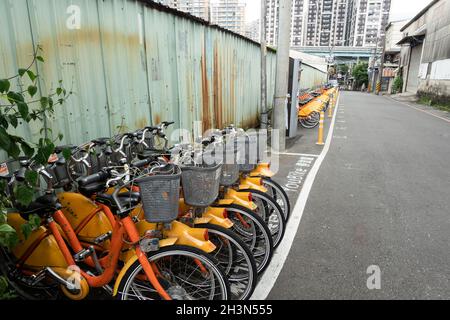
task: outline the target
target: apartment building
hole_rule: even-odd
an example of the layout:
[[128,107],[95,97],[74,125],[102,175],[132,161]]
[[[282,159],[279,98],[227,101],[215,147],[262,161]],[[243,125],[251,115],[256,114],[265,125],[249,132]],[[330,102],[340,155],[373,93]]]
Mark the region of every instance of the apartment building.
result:
[[[374,46],[378,38],[383,34],[389,19],[389,13],[391,0],[293,0],[291,30],[291,47],[308,46]],[[278,30],[278,14],[279,0],[266,0],[267,10],[267,23],[266,30],[268,43],[275,46],[277,42]]]
[[[293,0],[292,3],[291,31],[291,47],[299,46],[303,45],[303,23],[304,25],[305,8],[304,4],[308,0]],[[278,32],[278,16],[279,0],[266,0],[266,37],[268,45],[276,46],[277,42]]]
[[260,41],[260,25],[261,21],[258,19],[257,19],[246,24],[246,27],[245,36],[255,41]]
[[210,0],[160,0],[159,2],[168,6],[190,14],[200,18],[207,21],[210,21]]
[[211,3],[211,22],[241,35],[245,35],[246,31],[245,10],[246,4],[240,0],[220,0]]
[[349,0],[309,0],[306,4],[307,19],[304,34],[304,45],[309,46],[341,46],[345,45],[346,26],[347,24],[348,4]]
[[346,45],[353,46],[376,46],[381,37],[384,35],[386,26],[387,26],[389,19],[389,15],[391,4],[391,0],[350,0],[349,12],[347,24],[348,24],[349,28],[347,35]]

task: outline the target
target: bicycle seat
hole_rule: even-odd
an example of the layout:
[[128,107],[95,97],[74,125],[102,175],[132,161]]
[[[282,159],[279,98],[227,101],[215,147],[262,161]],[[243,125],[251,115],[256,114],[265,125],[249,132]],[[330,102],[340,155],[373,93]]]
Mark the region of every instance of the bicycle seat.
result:
[[153,149],[149,149],[143,151],[138,154],[138,158],[142,160],[150,158],[156,158],[160,156],[162,152],[163,151]]
[[34,201],[26,207],[19,208],[20,214],[23,219],[28,220],[31,214],[36,214],[42,218],[56,211],[57,210],[61,209],[61,205],[58,200],[58,197],[54,194],[47,194],[39,197]]
[[[134,207],[138,204],[140,200],[140,196],[139,193],[133,192],[123,192],[118,195],[118,198],[120,202],[120,205],[124,208],[130,208]],[[103,204],[107,206],[112,210],[114,211],[118,209],[117,202],[113,199],[112,195],[103,193],[98,193],[95,199],[98,202]]]
[[68,150],[72,151],[77,148],[77,146],[71,145],[66,145],[62,146],[59,146],[55,147],[54,153],[58,154],[62,153],[65,149],[70,149]]
[[106,143],[112,139],[110,138],[105,137],[103,138],[98,138],[91,141],[97,145],[102,146],[106,144],[108,144]]

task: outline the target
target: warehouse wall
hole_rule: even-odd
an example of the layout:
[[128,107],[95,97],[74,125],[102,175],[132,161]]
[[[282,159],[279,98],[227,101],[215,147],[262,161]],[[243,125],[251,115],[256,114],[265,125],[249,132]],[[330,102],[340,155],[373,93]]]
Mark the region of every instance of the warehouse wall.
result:
[[[109,136],[117,132],[117,127],[121,125],[131,130],[166,120],[174,120],[179,128],[192,129],[194,121],[202,121],[203,129],[222,127],[231,123],[244,127],[250,127],[257,124],[260,105],[260,49],[258,44],[237,35],[149,1],[125,0],[1,0],[0,6],[0,78],[6,78],[14,74],[18,68],[26,66],[30,63],[33,49],[37,44],[43,46],[45,63],[39,65],[40,87],[43,92],[55,87],[60,79],[74,93],[63,107],[58,107],[54,118],[48,120],[48,127],[64,134],[64,143],[78,144],[96,137]],[[276,53],[268,51],[268,103],[272,104],[274,93],[275,63]],[[38,136],[38,124],[20,128],[20,133],[33,140]],[[77,7],[80,14],[79,29],[76,22]]]

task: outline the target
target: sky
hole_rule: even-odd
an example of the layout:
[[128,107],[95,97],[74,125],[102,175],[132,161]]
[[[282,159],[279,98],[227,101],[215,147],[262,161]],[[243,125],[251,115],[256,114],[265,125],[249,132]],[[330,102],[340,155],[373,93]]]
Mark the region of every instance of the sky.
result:
[[[390,20],[393,21],[413,18],[418,12],[431,2],[431,0],[392,0],[391,9],[391,16]],[[247,4],[246,9],[246,18],[247,22],[259,19],[260,13],[260,8],[261,0],[240,0]]]

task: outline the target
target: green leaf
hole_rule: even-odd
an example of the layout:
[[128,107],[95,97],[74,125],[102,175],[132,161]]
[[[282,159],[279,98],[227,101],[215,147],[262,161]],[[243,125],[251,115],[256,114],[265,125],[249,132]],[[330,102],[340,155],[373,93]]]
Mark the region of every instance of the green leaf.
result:
[[15,128],[17,128],[18,124],[18,119],[16,115],[8,115],[9,123],[11,123],[11,125]]
[[28,92],[31,97],[32,97],[36,94],[38,89],[37,88],[36,86],[32,85],[31,84],[28,88]]
[[4,225],[7,221],[7,214],[2,212],[1,214],[0,212],[0,227],[3,223]]
[[46,109],[48,105],[48,98],[46,97],[42,97],[40,100],[41,105],[42,109]]
[[41,220],[39,216],[36,214],[34,214],[29,216],[29,220],[28,222],[32,228],[34,230],[38,228],[41,224]]
[[17,103],[18,102],[24,102],[24,98],[22,94],[14,92],[8,92],[7,96],[10,103],[13,104]]
[[54,151],[55,147],[53,143],[46,144],[46,145],[41,143],[41,147],[38,150],[36,154],[35,159],[39,164],[45,165],[48,163],[48,159],[50,156]]
[[56,92],[58,96],[62,94],[63,90],[62,88],[58,87],[56,90]]
[[25,120],[29,119],[29,109],[27,104],[23,102],[17,102],[18,110],[23,119]]
[[33,230],[32,226],[28,223],[25,223],[21,225],[21,229],[23,236],[24,234],[25,239],[28,239],[31,234],[33,231]]
[[41,56],[36,56],[36,59],[41,62],[44,62],[44,58]]
[[0,127],[0,148],[4,150],[4,151],[8,151],[10,147],[11,141],[10,136],[6,131],[4,127]]
[[6,224],[2,224],[1,226],[0,224],[0,233],[15,233],[14,227],[13,229],[10,225]]
[[36,171],[28,170],[27,170],[25,174],[25,180],[32,185],[36,185],[38,181],[39,176],[37,172]]
[[71,158],[72,153],[70,149],[67,148],[62,151],[63,156],[66,160],[70,160]]
[[34,193],[33,189],[25,185],[18,185],[15,189],[15,196],[18,203],[23,204],[21,205],[27,206],[33,201]]
[[27,70],[27,73],[31,81],[33,82],[35,81],[37,77],[34,73],[33,71],[29,70]]
[[59,141],[62,141],[64,136],[62,133],[59,133],[58,136]]
[[5,79],[1,79],[0,82],[0,93],[4,93],[9,91],[10,87],[10,83],[9,80]]
[[1,114],[1,111],[0,114],[0,126],[5,127],[3,128],[7,129],[9,125],[8,122],[8,121],[5,115]]
[[12,142],[8,151],[7,150],[8,154],[9,155],[15,159],[19,159],[18,158],[20,154],[20,149],[17,143],[16,142]]
[[27,71],[27,69],[20,68],[19,70],[18,68],[18,72],[20,76],[20,77],[24,77],[23,76]]
[[21,146],[21,148],[27,158],[32,158],[32,157],[34,154],[34,150],[29,144],[24,141],[22,141]]

